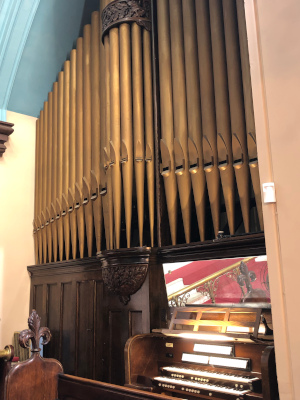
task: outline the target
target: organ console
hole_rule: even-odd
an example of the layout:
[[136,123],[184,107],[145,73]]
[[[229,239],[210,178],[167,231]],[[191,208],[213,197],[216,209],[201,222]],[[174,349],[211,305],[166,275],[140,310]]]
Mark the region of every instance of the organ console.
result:
[[267,334],[266,326],[262,324],[261,309],[208,307],[187,307],[176,309],[172,318],[169,330],[164,330],[160,333],[133,336],[127,342],[125,350],[126,386],[187,399],[226,399],[230,400],[255,399],[273,400],[278,399],[274,348],[271,336]]

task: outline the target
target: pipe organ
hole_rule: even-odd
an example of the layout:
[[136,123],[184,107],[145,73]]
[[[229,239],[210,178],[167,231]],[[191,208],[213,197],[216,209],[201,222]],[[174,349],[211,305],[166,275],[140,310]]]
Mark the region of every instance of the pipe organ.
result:
[[[84,26],[83,34],[77,41],[44,104],[36,124],[36,161],[34,231],[36,264],[93,256],[98,251],[146,245],[155,246],[203,241],[217,237],[219,230],[231,235],[262,230],[263,225],[246,27],[243,1],[236,0],[162,0],[156,1],[100,0],[100,10],[92,13],[90,24]],[[163,231],[160,223],[154,219],[160,213],[169,226],[169,233]]]

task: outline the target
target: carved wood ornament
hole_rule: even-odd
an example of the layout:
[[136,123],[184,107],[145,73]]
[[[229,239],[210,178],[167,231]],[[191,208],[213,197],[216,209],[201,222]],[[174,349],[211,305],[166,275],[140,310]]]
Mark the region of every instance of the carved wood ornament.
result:
[[20,332],[19,341],[20,346],[24,348],[30,348],[29,340],[31,340],[32,346],[31,352],[35,353],[39,353],[41,349],[39,348],[39,344],[40,338],[43,338],[42,345],[48,344],[51,339],[51,335],[50,330],[46,327],[40,327],[40,321],[41,319],[37,313],[36,310],[32,310],[32,312],[28,319],[28,323],[29,329],[24,330]]
[[0,121],[0,158],[6,149],[5,142],[7,142],[8,138],[8,136],[15,130],[11,128],[15,125],[14,124],[6,122]]
[[102,39],[109,30],[111,28],[117,26],[122,23],[130,23],[134,22],[141,26],[150,31],[151,29],[151,11],[150,0],[115,0],[107,5],[102,12]]
[[140,248],[135,248],[123,250],[119,250],[105,251],[98,254],[102,263],[102,275],[104,283],[110,291],[119,296],[120,301],[125,305],[130,301],[130,296],[137,292],[141,287],[144,282],[147,275],[151,249],[147,247],[138,247]]

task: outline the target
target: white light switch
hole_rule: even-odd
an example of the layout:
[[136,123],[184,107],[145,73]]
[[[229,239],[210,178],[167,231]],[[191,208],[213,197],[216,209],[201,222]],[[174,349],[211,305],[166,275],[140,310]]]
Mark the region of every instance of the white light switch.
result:
[[273,203],[277,202],[276,201],[275,191],[275,187],[274,182],[270,182],[268,183],[264,183],[262,184],[263,194],[263,198],[264,204]]

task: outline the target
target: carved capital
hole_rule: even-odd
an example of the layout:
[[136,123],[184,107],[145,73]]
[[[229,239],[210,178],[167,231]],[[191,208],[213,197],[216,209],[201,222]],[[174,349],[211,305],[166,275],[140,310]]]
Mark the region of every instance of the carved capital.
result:
[[130,301],[130,296],[137,292],[141,287],[144,282],[147,275],[151,249],[147,247],[142,247],[138,248],[134,248],[123,250],[111,250],[98,253],[99,258],[101,259],[102,267],[102,274],[103,280],[109,291],[119,296],[121,302],[125,305]]
[[6,149],[6,147],[4,143],[7,142],[8,138],[8,137],[14,130],[11,128],[15,125],[14,124],[6,122],[0,121],[0,158]]
[[102,14],[102,39],[109,30],[110,28],[115,27],[122,23],[130,23],[134,22],[141,26],[150,31],[151,29],[151,9],[150,0],[115,0],[110,3],[103,9]]

